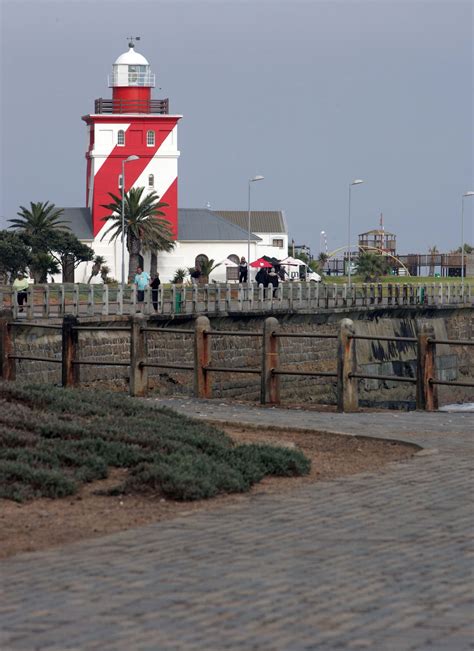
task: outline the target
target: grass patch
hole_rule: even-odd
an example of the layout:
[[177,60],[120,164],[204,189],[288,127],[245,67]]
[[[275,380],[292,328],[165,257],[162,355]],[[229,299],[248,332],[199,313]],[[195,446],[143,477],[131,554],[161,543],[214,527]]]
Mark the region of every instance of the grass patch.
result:
[[109,468],[127,468],[129,472],[126,481],[112,490],[127,493],[156,493],[177,500],[193,500],[207,498],[224,493],[244,492],[267,476],[295,476],[309,474],[310,461],[300,451],[261,445],[235,445],[227,435],[215,427],[180,415],[166,408],[156,408],[144,402],[114,393],[14,383],[0,383],[0,497],[22,501],[39,497],[59,498],[76,493],[82,483],[108,477]]

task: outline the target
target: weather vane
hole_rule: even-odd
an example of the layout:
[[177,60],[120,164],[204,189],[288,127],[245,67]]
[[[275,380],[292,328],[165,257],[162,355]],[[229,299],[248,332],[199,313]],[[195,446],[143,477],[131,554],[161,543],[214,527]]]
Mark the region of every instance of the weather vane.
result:
[[134,41],[140,41],[141,37],[139,36],[135,36],[137,37],[129,36],[131,37],[127,37],[127,39],[129,42],[129,47],[133,48],[135,45]]

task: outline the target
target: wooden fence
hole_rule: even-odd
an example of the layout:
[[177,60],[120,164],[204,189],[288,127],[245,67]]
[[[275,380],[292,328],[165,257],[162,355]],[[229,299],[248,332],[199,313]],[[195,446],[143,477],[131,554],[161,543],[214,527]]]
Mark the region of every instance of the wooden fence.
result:
[[[364,379],[408,382],[416,385],[416,403],[418,409],[432,411],[438,408],[437,385],[474,387],[474,381],[446,381],[436,378],[436,344],[474,346],[474,340],[443,340],[435,338],[432,326],[426,325],[416,337],[356,335],[352,320],[346,319],[341,320],[338,334],[281,331],[279,321],[274,317],[268,317],[261,332],[240,330],[230,331],[212,329],[209,319],[205,316],[196,317],[194,328],[184,329],[150,326],[144,315],[134,315],[126,325],[104,326],[80,325],[76,317],[68,315],[64,317],[62,325],[34,324],[0,318],[0,377],[5,380],[14,380],[16,375],[16,360],[28,360],[61,364],[63,386],[70,387],[80,385],[80,365],[107,366],[123,366],[129,368],[129,388],[131,396],[146,396],[148,391],[148,368],[185,370],[193,373],[194,395],[199,398],[212,398],[212,373],[240,373],[260,375],[261,385],[260,400],[262,404],[280,404],[280,377],[284,375],[315,377],[324,377],[337,384],[337,409],[342,412],[352,412],[358,410],[358,379]],[[417,347],[417,377],[360,373],[357,367],[356,354],[356,342],[363,339],[409,343]],[[282,338],[325,338],[338,339],[337,372],[284,369],[280,367],[280,343]],[[78,358],[78,344],[80,333],[86,331],[126,332],[130,334],[130,356],[128,361],[106,361],[82,360]],[[254,367],[222,367],[212,362],[210,339],[215,336],[226,337],[261,337],[263,345],[260,362]],[[14,342],[14,330],[25,326],[62,331],[62,352],[61,359],[16,354]],[[149,362],[147,352],[148,337],[158,335],[164,337],[170,332],[189,336],[194,349],[194,364],[177,364]]]
[[410,284],[360,284],[350,286],[343,284],[285,282],[281,284],[276,291],[253,284],[176,285],[161,287],[154,293],[149,287],[145,292],[145,299],[142,306],[137,301],[137,294],[134,286],[61,284],[31,285],[28,289],[26,302],[22,308],[18,304],[18,295],[9,287],[0,287],[0,306],[13,310],[14,317],[28,319],[59,317],[69,314],[76,316],[119,315],[132,315],[140,311],[147,315],[156,314],[173,316],[183,314],[188,315],[234,313],[278,313],[296,311],[310,311],[341,308],[396,308],[402,306],[474,306],[474,286],[448,283],[436,283],[424,285]]

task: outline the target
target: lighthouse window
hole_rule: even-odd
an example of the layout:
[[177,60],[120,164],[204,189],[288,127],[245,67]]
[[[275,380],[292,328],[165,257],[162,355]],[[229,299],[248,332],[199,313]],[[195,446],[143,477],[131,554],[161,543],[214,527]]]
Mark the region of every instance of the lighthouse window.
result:
[[146,74],[146,66],[134,65],[128,65],[128,81],[129,85],[138,85],[143,86],[145,82]]
[[147,146],[154,146],[155,144],[155,132],[151,130],[150,130],[148,131],[147,132]]
[[151,173],[148,177],[148,184],[150,188],[153,188],[154,186],[154,175],[152,174]]
[[124,130],[119,130],[117,136],[117,145],[120,146],[124,146],[125,144],[125,134]]
[[122,176],[120,173],[118,176],[118,188],[121,189],[122,189]]

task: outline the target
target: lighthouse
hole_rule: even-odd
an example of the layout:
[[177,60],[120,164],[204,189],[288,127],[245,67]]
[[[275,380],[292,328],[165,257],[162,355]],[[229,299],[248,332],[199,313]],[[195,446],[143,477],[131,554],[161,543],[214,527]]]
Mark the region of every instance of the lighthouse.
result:
[[[130,39],[128,50],[117,58],[107,82],[112,91],[112,99],[99,98],[95,100],[94,112],[82,117],[87,126],[86,179],[86,205],[90,212],[96,253],[108,243],[100,239],[107,226],[104,217],[111,213],[101,205],[111,203],[110,193],[120,196],[122,189],[122,168],[125,172],[124,192],[128,192],[133,187],[144,187],[146,192],[156,191],[159,198],[169,206],[163,210],[176,238],[178,223],[178,170],[177,125],[181,115],[169,114],[169,99],[152,99],[152,90],[155,86],[155,76],[147,59],[135,49],[135,39]],[[117,270],[117,251],[108,250],[108,263]]]

